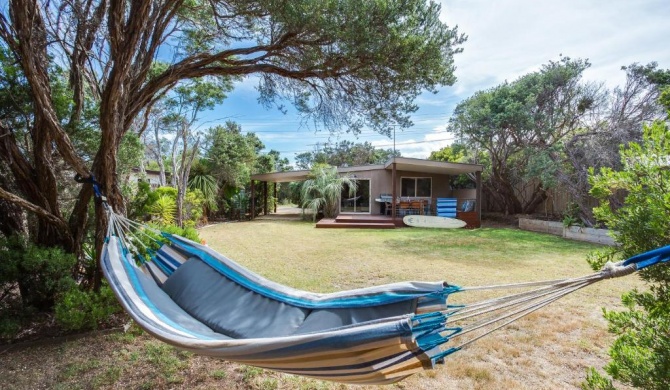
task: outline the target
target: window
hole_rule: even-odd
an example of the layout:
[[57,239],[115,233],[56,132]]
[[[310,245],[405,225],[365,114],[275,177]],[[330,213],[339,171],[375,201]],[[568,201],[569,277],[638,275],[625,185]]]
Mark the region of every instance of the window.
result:
[[401,197],[431,197],[432,183],[432,178],[401,178]]

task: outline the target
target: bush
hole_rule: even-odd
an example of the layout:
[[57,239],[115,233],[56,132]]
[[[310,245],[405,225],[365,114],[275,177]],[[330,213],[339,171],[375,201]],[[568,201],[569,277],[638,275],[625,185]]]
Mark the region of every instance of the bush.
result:
[[57,247],[40,247],[28,242],[24,237],[11,237],[0,241],[0,256],[3,260],[0,264],[0,285],[5,289],[16,285],[19,291],[23,308],[33,307],[38,310],[48,310],[52,308],[55,302],[55,297],[60,293],[66,291],[75,283],[71,276],[76,263],[76,257],[72,254],[68,253]]
[[[670,181],[670,130],[664,122],[656,122],[644,130],[643,144],[630,143],[627,148],[621,148],[623,171],[603,169],[596,175],[591,171],[592,194],[602,202],[594,211],[595,216],[616,233],[615,239],[619,246],[594,253],[588,260],[595,269],[599,269],[606,261],[615,261],[668,244],[670,237],[670,193],[667,188]],[[605,317],[609,323],[609,331],[618,336],[609,351],[611,359],[604,370],[614,379],[633,386],[648,389],[670,389],[670,266],[663,264],[640,270],[640,277],[649,285],[649,291],[630,291],[623,296],[624,311],[605,311]],[[609,379],[591,372],[584,387],[594,389],[610,389]],[[609,201],[617,190],[627,192],[623,207],[616,209],[610,206]]]
[[229,203],[228,216],[231,219],[241,219],[245,218],[245,214],[249,211],[250,205],[250,196],[243,192],[239,192],[231,196]]
[[168,225],[164,226],[160,226],[158,227],[162,232],[178,235],[196,242],[201,242],[201,240],[196,229],[193,227],[187,227],[181,228],[177,226],[173,225]]
[[[175,222],[177,210],[177,189],[172,187],[158,187],[155,191],[147,190],[146,186],[142,189],[141,182],[136,197],[131,203],[131,214],[133,219],[147,220],[147,216],[156,223],[160,225],[171,225]],[[183,210],[184,226],[195,227],[203,218],[206,199],[200,190],[196,189],[192,190],[187,190],[184,201]]]
[[150,202],[149,201],[152,191],[149,183],[143,181],[137,183],[137,191],[131,196],[129,204],[127,208],[128,210],[128,217],[132,219],[145,219],[148,213],[146,205]]
[[67,330],[82,330],[97,329],[101,323],[108,320],[111,315],[121,311],[121,308],[114,295],[111,289],[108,285],[103,285],[98,292],[92,291],[83,291],[75,286],[60,297],[55,308],[55,316],[57,323]]
[[183,212],[184,226],[191,227],[195,227],[203,218],[204,208],[206,201],[202,191],[198,189],[188,189],[184,201],[184,208]]
[[0,339],[11,339],[17,335],[21,328],[21,320],[17,316],[17,314],[11,314],[4,310],[0,310]]
[[156,221],[158,224],[165,225],[169,225],[175,223],[175,216],[177,209],[176,201],[168,195],[161,195],[149,208],[149,212],[152,216],[152,220]]

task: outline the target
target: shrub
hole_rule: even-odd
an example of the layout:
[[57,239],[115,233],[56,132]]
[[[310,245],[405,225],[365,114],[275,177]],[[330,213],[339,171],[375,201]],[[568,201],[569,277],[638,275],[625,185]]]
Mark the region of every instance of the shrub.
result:
[[152,216],[154,221],[161,225],[169,225],[175,223],[175,214],[177,210],[176,200],[168,195],[162,195],[149,207],[149,212]]
[[178,235],[196,242],[201,242],[201,240],[196,229],[193,227],[187,227],[181,228],[175,225],[168,225],[164,226],[160,226],[159,229],[164,232],[167,233]]
[[108,285],[103,285],[98,292],[92,291],[83,291],[75,286],[61,296],[56,304],[55,311],[55,316],[56,320],[64,329],[71,330],[80,330],[97,329],[100,324],[109,319],[110,316],[122,310],[111,289]]
[[188,189],[184,201],[184,226],[190,227],[194,227],[202,220],[204,212],[204,206],[206,202],[205,198],[201,190],[197,189]]
[[356,192],[357,184],[354,178],[348,175],[340,176],[337,171],[336,167],[325,165],[317,165],[310,171],[310,178],[303,183],[301,195],[301,206],[305,215],[305,209],[309,209],[312,211],[313,219],[316,220],[318,214],[323,212],[323,216],[327,218],[333,218],[337,213],[339,205],[339,200],[342,192],[345,187],[349,187],[349,196],[354,196]]
[[0,238],[0,294],[0,337],[11,338],[20,330],[22,325],[34,315],[36,311],[48,311],[52,309],[58,297],[76,284],[71,275],[76,262],[75,255],[64,252],[61,248],[48,248],[36,246],[20,236],[13,236],[8,238]]
[[230,219],[242,219],[249,210],[250,204],[250,199],[249,195],[244,192],[238,192],[230,197],[229,206],[228,210]]
[[[159,225],[171,225],[175,223],[177,208],[177,189],[172,187],[159,187],[154,191],[147,193],[143,190],[138,190],[137,197],[131,203],[132,209],[131,218],[138,219],[145,219],[144,215],[150,215],[152,220]],[[202,192],[198,189],[187,190],[184,201],[183,209],[185,226],[194,227],[203,219],[203,213],[206,201]]]
[[132,219],[144,219],[149,212],[147,209],[147,205],[149,202],[152,191],[149,183],[143,181],[137,183],[137,191],[133,194],[128,206],[128,217]]
[[[602,169],[598,175],[591,172],[592,194],[601,201],[601,205],[594,209],[594,215],[616,233],[615,239],[619,246],[594,253],[588,260],[595,269],[599,269],[607,261],[621,259],[668,244],[670,237],[670,193],[667,188],[670,181],[670,130],[665,122],[657,122],[644,129],[643,144],[631,143],[621,150],[623,170]],[[609,331],[618,336],[608,352],[612,360],[605,366],[605,371],[613,378],[626,384],[647,389],[670,389],[670,266],[664,264],[641,270],[640,276],[649,285],[649,291],[630,291],[623,296],[624,311],[605,311],[605,317],[609,323]],[[601,389],[610,389],[609,379],[592,371],[584,388]],[[609,201],[616,191],[627,192],[623,207],[616,209],[610,206]]]
[[56,295],[69,289],[74,283],[71,275],[76,262],[76,257],[72,254],[68,253],[57,247],[40,247],[28,242],[24,237],[11,237],[0,241],[0,256],[3,260],[0,264],[0,285],[4,289],[18,286],[23,308],[32,307],[39,310],[48,310],[53,307]]

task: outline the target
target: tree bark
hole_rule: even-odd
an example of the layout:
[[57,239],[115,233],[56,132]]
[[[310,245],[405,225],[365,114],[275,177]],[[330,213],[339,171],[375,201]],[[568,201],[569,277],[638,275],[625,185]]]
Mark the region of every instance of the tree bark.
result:
[[523,206],[522,213],[526,214],[530,214],[534,212],[539,205],[547,199],[547,191],[543,188],[542,183],[536,184],[536,186],[531,196],[530,201]]

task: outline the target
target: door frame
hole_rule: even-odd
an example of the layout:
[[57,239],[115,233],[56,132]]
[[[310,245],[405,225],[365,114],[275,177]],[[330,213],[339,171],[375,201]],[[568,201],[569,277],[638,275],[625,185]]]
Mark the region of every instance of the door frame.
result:
[[[372,179],[368,178],[355,178],[356,182],[363,181],[368,181],[368,211],[365,212],[361,211],[342,211],[342,194],[340,195],[339,208],[339,214],[372,214],[372,209],[371,205],[372,197],[371,193]],[[354,210],[356,207],[354,202],[354,204]]]

